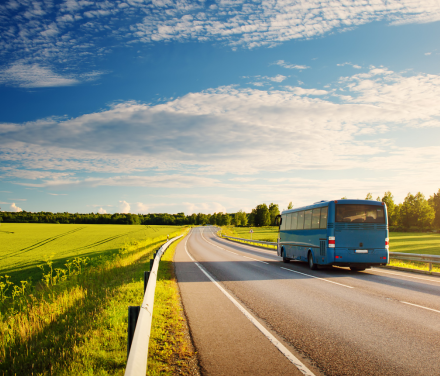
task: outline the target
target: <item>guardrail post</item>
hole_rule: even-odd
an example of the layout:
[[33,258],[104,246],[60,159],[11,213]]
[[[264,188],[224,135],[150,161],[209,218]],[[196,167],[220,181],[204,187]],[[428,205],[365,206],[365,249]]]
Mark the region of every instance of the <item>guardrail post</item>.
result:
[[153,267],[154,262],[154,258],[152,259],[150,259],[150,273]]
[[129,306],[128,311],[128,319],[127,340],[127,360],[129,355],[134,335],[137,321],[141,307],[139,306]]
[[428,263],[429,267],[429,272],[432,272],[432,262],[430,262]]
[[144,295],[147,287],[147,286],[150,274],[150,271],[144,271]]

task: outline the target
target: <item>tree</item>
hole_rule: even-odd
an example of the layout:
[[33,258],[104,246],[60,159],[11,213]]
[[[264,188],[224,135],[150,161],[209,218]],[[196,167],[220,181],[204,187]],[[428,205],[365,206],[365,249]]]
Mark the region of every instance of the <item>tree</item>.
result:
[[288,210],[293,209],[293,205],[292,201],[290,202],[289,203],[287,208]]
[[404,227],[409,228],[415,226],[421,228],[425,228],[430,227],[435,217],[435,213],[433,208],[429,204],[422,193],[418,192],[415,196],[409,193],[408,194],[405,199],[400,210],[400,219],[401,223]]
[[226,213],[222,215],[222,225],[225,226],[229,226],[231,222],[231,216],[230,218],[229,214]]
[[266,226],[270,225],[270,213],[268,208],[266,204],[259,204],[253,211],[253,213],[255,209],[255,213],[254,224],[256,226]]
[[248,224],[249,226],[253,226],[255,225],[256,209],[252,209],[251,213],[248,216]]
[[435,214],[434,223],[433,223],[436,228],[440,228],[440,190],[439,188],[438,193],[434,193],[428,200],[428,202],[433,209]]
[[392,193],[390,191],[386,191],[388,192],[385,192],[383,197],[381,201],[386,204],[388,215],[389,226],[390,225],[395,225],[397,221],[396,212],[396,207]]
[[372,194],[370,193],[368,193],[365,199],[366,200],[372,200],[373,198]]
[[379,201],[380,203],[381,199],[379,195],[376,199],[376,201]]
[[220,226],[223,225],[222,220],[223,214],[224,213],[221,212],[217,213],[215,217],[216,219],[216,224]]
[[202,213],[198,213],[197,216],[197,225],[205,225],[207,222],[207,215],[206,215]]
[[248,221],[246,213],[244,211],[240,210],[235,215],[235,225],[238,226],[246,226]]
[[[280,214],[280,212],[278,204],[273,204],[272,202],[269,206],[270,220],[270,225],[274,226],[275,224],[275,220],[276,216]],[[290,202],[289,205],[291,204]]]

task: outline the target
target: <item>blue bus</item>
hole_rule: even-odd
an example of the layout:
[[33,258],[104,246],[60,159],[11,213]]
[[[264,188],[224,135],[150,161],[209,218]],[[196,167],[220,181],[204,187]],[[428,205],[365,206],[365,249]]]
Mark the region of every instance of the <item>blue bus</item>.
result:
[[389,239],[387,213],[386,205],[381,202],[369,200],[357,200],[344,199],[329,201],[321,201],[309,206],[283,211],[280,216],[279,227],[279,236],[277,250],[278,256],[283,257],[283,262],[287,263],[293,260],[308,262],[310,269],[315,270],[321,265],[330,265],[348,267],[354,271],[361,271],[372,266],[385,265],[389,262]]

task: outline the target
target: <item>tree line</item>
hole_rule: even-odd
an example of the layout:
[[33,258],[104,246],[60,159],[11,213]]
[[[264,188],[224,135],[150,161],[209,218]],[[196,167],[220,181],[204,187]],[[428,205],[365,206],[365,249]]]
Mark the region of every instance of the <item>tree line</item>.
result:
[[[188,215],[183,213],[171,214],[166,213],[148,214],[126,214],[122,213],[108,214],[91,213],[85,214],[76,213],[26,212],[0,212],[0,222],[17,223],[47,223],[102,224],[151,225],[204,225],[209,224],[223,226],[231,225],[238,226],[253,226],[257,227],[275,225],[275,217],[280,214],[279,205],[271,203],[269,206],[263,203],[255,207],[249,214],[241,210],[236,213],[223,213],[205,214],[201,213]],[[398,204],[394,203],[394,198],[391,192],[386,192],[382,198],[377,197],[376,201],[381,201],[387,204],[390,229],[394,231],[423,231],[435,229],[440,229],[440,190],[427,198],[420,192],[414,195],[409,192],[403,202]],[[372,200],[373,196],[369,192],[365,199]],[[289,202],[288,209],[293,208],[292,202]]]
[[[410,193],[406,196],[403,202],[398,204],[394,203],[394,198],[391,192],[386,192],[382,198],[378,197],[377,200],[386,203],[388,212],[388,216],[390,229],[397,231],[423,231],[436,229],[440,229],[440,188],[438,192],[431,195],[428,199],[420,192],[414,195]],[[369,193],[365,199],[372,199],[372,195]]]

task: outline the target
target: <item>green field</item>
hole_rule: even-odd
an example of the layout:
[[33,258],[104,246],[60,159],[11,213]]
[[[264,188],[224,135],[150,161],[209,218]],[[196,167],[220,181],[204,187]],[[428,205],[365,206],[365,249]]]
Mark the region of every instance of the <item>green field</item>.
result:
[[0,276],[5,275],[11,276],[11,281],[17,284],[22,280],[32,279],[33,284],[42,279],[42,271],[36,266],[44,263],[44,258],[53,256],[53,268],[65,268],[66,261],[78,257],[90,257],[89,264],[96,264],[100,258],[109,258],[130,242],[140,242],[148,238],[155,238],[179,231],[182,227],[174,226],[113,225],[56,224],[24,223],[5,223],[0,225]]
[[[1,244],[2,264],[17,276],[24,272],[19,268],[25,265],[26,276],[32,269],[31,265],[41,263],[44,254],[55,253],[54,258],[61,268],[67,258],[90,257],[88,266],[80,270],[76,269],[64,279],[51,283],[39,284],[11,293],[13,285],[5,296],[1,290],[0,301],[0,375],[123,375],[126,364],[127,306],[140,305],[143,299],[143,272],[149,269],[149,260],[158,248],[166,239],[167,234],[174,237],[179,233],[186,233],[187,229],[176,226],[158,226],[152,227],[119,225],[91,225],[87,226],[44,224],[15,224],[1,227]],[[185,320],[181,309],[172,261],[176,243],[166,252],[159,267],[149,357],[148,375],[189,374],[189,362],[194,361],[195,356],[185,334]],[[40,281],[44,272],[37,268],[35,282]],[[6,286],[4,278],[0,283],[0,290]]]
[[[436,233],[413,233],[391,232],[390,235],[390,252],[405,252],[412,253],[440,255],[440,234]],[[278,231],[278,226],[269,226],[267,227],[253,227],[252,240],[258,240],[276,242]],[[251,235],[249,231],[250,227],[231,227],[223,231],[225,234],[242,238],[250,239]]]

